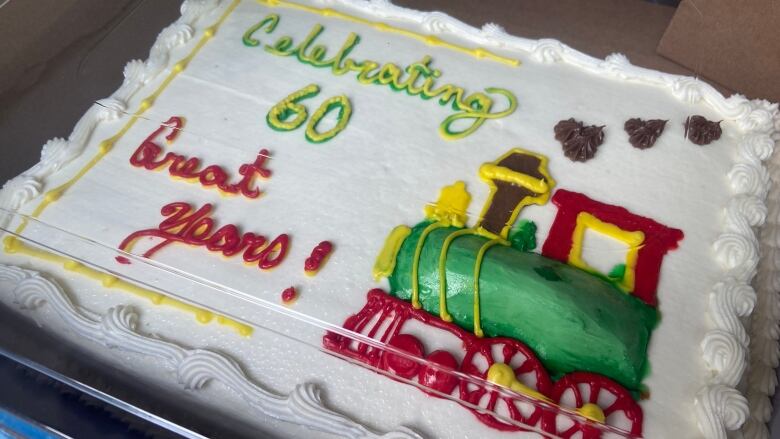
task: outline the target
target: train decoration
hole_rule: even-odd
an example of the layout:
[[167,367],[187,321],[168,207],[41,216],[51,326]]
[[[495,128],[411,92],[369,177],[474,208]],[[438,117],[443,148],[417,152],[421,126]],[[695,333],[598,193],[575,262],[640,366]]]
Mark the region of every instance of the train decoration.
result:
[[[656,290],[662,259],[683,237],[683,232],[615,206],[595,201],[584,195],[555,187],[555,182],[548,172],[546,156],[515,148],[498,159],[480,166],[479,175],[490,187],[489,197],[475,226],[468,227],[467,211],[471,198],[462,181],[442,189],[438,202],[425,207],[425,220],[412,227],[401,225],[391,231],[374,267],[374,277],[389,279],[389,293],[377,288],[368,292],[366,306],[346,320],[343,327],[418,357],[511,390],[522,398],[439,370],[331,332],[323,337],[324,348],[409,380],[414,380],[440,394],[455,396],[486,425],[504,431],[524,430],[519,424],[560,437],[598,438],[605,424],[635,436],[642,435],[642,411],[637,401],[647,369],[647,345],[658,319]],[[625,260],[614,272],[602,273],[587,264],[582,253],[586,229],[623,242],[628,248]],[[540,253],[535,253],[535,224],[517,219],[524,206],[546,204],[551,199],[558,211]],[[460,342],[459,353],[426,345],[420,338],[419,324],[430,334],[440,331],[454,335]]]

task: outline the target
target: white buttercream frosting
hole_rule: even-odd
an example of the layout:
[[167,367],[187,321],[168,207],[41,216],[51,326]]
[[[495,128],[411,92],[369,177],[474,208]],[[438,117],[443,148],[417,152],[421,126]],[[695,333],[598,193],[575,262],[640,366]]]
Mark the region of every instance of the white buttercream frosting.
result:
[[754,289],[748,285],[737,281],[733,277],[726,280],[715,285],[711,294],[710,303],[710,314],[714,321],[717,327],[735,336],[738,341],[746,348],[749,344],[749,338],[743,324],[741,319],[749,316],[753,311],[756,301],[756,294]]
[[745,399],[737,390],[730,386],[718,384],[709,384],[698,391],[696,401],[696,410],[699,426],[705,437],[711,439],[727,439],[728,431],[740,428],[748,417],[749,413],[748,403]]
[[[780,210],[776,204],[766,206],[765,202],[771,179],[780,180],[764,168],[762,162],[772,155],[780,125],[776,106],[764,101],[752,101],[738,95],[725,98],[711,86],[698,79],[662,73],[631,65],[626,57],[616,54],[600,60],[581,53],[556,40],[531,40],[508,35],[500,26],[489,24],[477,29],[441,13],[424,13],[394,6],[387,1],[321,0],[313,3],[357,11],[376,20],[394,20],[446,39],[453,39],[499,51],[522,51],[530,60],[550,65],[559,64],[591,73],[598,78],[610,78],[658,87],[669,92],[679,101],[692,104],[705,104],[742,131],[734,134],[738,145],[734,154],[738,160],[728,170],[727,177],[731,191],[728,202],[723,204],[723,225],[713,244],[715,258],[723,267],[723,275],[704,289],[685,293],[707,297],[706,288],[712,285],[708,308],[713,324],[699,344],[704,362],[712,376],[696,395],[696,411],[699,426],[706,437],[724,437],[727,431],[738,429],[746,419],[748,400],[753,414],[743,431],[747,437],[761,437],[771,407],[766,396],[774,391],[773,369],[777,364],[777,320],[780,316],[780,301],[777,296],[780,285],[780,257],[776,254],[780,235]],[[302,384],[287,396],[273,395],[245,383],[247,379],[233,360],[207,351],[188,350],[177,345],[136,333],[137,315],[131,309],[118,307],[99,319],[99,327],[95,327],[94,315],[78,321],[73,315],[89,315],[88,311],[49,298],[50,303],[58,303],[70,319],[104,344],[164,359],[175,367],[183,386],[197,389],[209,380],[221,381],[241,394],[248,403],[283,419],[303,423],[328,432],[339,428],[356,438],[372,434],[362,427],[324,409],[315,389]],[[123,84],[115,93],[90,108],[67,139],[54,139],[45,145],[40,163],[6,184],[0,194],[0,208],[18,209],[50,187],[50,177],[82,154],[99,123],[116,120],[127,114],[129,104],[143,87],[153,82],[174,61],[172,51],[188,42],[208,24],[198,20],[226,3],[215,0],[188,0],[182,4],[182,17],[161,32],[146,61],[132,60],[125,66]],[[48,292],[45,279],[38,277],[16,293],[20,303],[29,308],[41,306],[39,290]],[[748,366],[751,362],[747,399],[735,389]],[[8,268],[1,276],[28,276]],[[755,232],[765,221],[760,248]],[[619,135],[619,127],[611,126],[607,138]],[[409,437],[404,430],[387,437]],[[780,192],[773,190],[769,198],[780,199]],[[0,211],[0,225],[6,224]],[[751,320],[750,331],[743,324]]]
[[708,367],[716,373],[712,382],[723,384],[734,387],[738,384],[747,365],[747,347],[737,339],[732,333],[722,330],[713,330],[708,332],[701,344],[704,360]]
[[319,388],[311,383],[298,384],[288,395],[278,395],[264,389],[251,380],[243,371],[238,362],[229,357],[209,350],[191,349],[154,337],[141,334],[138,330],[138,313],[130,306],[111,307],[106,314],[100,315],[73,304],[69,296],[54,282],[33,271],[0,264],[0,280],[10,282],[14,285],[12,294],[21,308],[31,310],[49,304],[71,329],[82,337],[108,347],[162,359],[175,370],[180,384],[186,389],[200,389],[210,381],[219,382],[235,391],[253,408],[264,414],[286,422],[291,422],[319,431],[347,438],[372,438],[421,439],[418,434],[404,427],[388,433],[379,434],[341,414],[326,408],[321,399]]

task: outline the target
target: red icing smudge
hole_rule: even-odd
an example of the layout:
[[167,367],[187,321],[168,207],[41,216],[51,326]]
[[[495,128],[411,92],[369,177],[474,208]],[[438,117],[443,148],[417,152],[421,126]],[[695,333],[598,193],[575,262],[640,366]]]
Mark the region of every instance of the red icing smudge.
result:
[[330,254],[333,250],[333,244],[328,241],[324,241],[315,246],[310,255],[305,261],[304,270],[309,274],[314,274],[321,269]]
[[281,297],[283,303],[286,304],[290,304],[296,300],[298,296],[298,293],[295,287],[289,287],[282,292]]
[[115,259],[118,263],[127,265],[131,264],[131,261],[127,258],[123,256],[117,256]]

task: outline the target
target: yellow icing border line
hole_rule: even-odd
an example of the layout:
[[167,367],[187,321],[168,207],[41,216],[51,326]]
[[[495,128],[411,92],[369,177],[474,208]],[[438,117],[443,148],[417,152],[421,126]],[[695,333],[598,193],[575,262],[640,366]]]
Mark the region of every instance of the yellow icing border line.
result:
[[[4,239],[5,244],[4,249],[8,254],[19,253],[53,263],[63,264],[64,269],[100,282],[107,288],[119,289],[149,300],[156,305],[166,305],[181,311],[193,314],[198,322],[205,324],[215,320],[219,324],[227,326],[244,336],[252,335],[253,327],[210,311],[133,284],[106,273],[93,269],[66,257],[27,245],[11,235]],[[214,24],[206,28],[203,35],[191,52],[175,64],[168,75],[154,92],[141,101],[138,108],[128,121],[115,135],[100,142],[97,154],[70,179],[61,185],[47,192],[40,203],[30,215],[36,218],[51,204],[58,200],[64,192],[75,184],[105,156],[109,153],[117,141],[127,133],[141,116],[151,107],[157,98],[167,87],[186,67],[202,48],[215,34],[217,30],[238,5],[241,0],[234,0]],[[16,230],[17,235],[22,233],[28,224],[25,218]]]
[[318,8],[304,5],[284,0],[256,0],[259,4],[271,7],[283,7],[300,10],[328,17],[333,17],[352,22],[366,25],[380,31],[394,33],[418,40],[432,46],[437,46],[442,47],[469,55],[479,59],[488,59],[512,66],[517,67],[522,63],[517,59],[501,56],[481,47],[475,48],[471,48],[445,41],[435,36],[420,33],[397,27],[378,21],[373,21],[344,13],[328,8]]
[[56,264],[61,264],[64,269],[99,282],[106,288],[110,288],[122,290],[148,300],[155,305],[166,305],[181,311],[193,314],[199,323],[206,324],[216,319],[217,323],[230,327],[243,336],[249,336],[253,331],[252,327],[221,315],[216,314],[206,309],[195,306],[152,290],[147,289],[121,279],[116,276],[96,270],[68,257],[63,256],[25,244],[12,236],[5,238],[5,251],[9,254],[22,254]]

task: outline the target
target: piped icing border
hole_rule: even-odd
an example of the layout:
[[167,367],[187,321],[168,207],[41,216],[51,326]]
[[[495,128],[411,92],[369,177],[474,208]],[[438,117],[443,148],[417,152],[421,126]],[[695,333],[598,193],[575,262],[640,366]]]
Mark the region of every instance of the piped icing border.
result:
[[311,429],[347,438],[421,439],[420,435],[405,427],[386,433],[377,433],[342,414],[327,408],[321,400],[321,390],[314,384],[306,382],[297,384],[292,392],[280,395],[266,390],[247,375],[237,361],[230,357],[207,349],[190,349],[160,338],[142,334],[139,330],[139,313],[130,306],[122,305],[110,308],[104,315],[76,306],[60,286],[37,272],[16,267],[0,264],[0,280],[11,284],[15,303],[23,310],[35,310],[45,305],[50,306],[74,333],[81,337],[109,348],[156,358],[163,361],[175,371],[178,383],[184,389],[199,390],[212,381],[221,383],[239,395],[253,410],[284,422],[293,423]]
[[[709,438],[726,439],[729,431],[739,430],[748,418],[763,417],[767,411],[761,409],[755,397],[750,402],[739,390],[746,368],[764,368],[766,362],[776,362],[777,355],[751,342],[746,333],[743,320],[749,319],[758,300],[762,305],[777,291],[759,287],[757,292],[751,284],[759,270],[760,246],[756,228],[765,224],[768,211],[766,202],[771,180],[763,161],[772,157],[775,145],[775,124],[779,119],[777,106],[764,101],[753,101],[754,111],[736,121],[744,131],[738,145],[738,158],[727,175],[733,195],[725,209],[724,229],[713,245],[716,257],[724,270],[724,278],[713,287],[710,296],[709,314],[716,327],[706,333],[701,343],[703,358],[712,375],[708,383],[697,392],[696,410],[701,431]],[[766,255],[767,259],[761,267],[761,276],[757,281],[760,286],[761,278],[777,278],[779,267],[770,265],[772,255]],[[758,341],[767,337],[763,331],[771,329],[752,325],[752,334]],[[764,246],[776,246],[778,241],[766,240],[766,233],[774,234],[774,224],[770,223],[764,233]],[[764,435],[752,436],[758,429],[746,425],[744,432],[747,437],[765,437]],[[768,311],[761,309],[758,319]],[[749,356],[750,346],[757,351]],[[748,393],[755,393],[756,388],[750,388]],[[776,316],[771,325],[778,325]],[[774,377],[774,367],[769,370]]]
[[[124,125],[112,136],[99,142],[93,157],[69,179],[55,188],[49,187],[30,216],[37,218],[50,204],[55,202],[110,152],[115,144],[143,115],[153,104],[156,99],[179,74],[186,69],[190,62],[215,34],[221,25],[238,5],[241,0],[232,0],[214,23],[204,28],[202,36],[187,55],[175,62],[171,62],[170,52],[190,41],[196,32],[194,25],[202,17],[220,6],[221,0],[186,0],[182,5],[180,18],[161,32],[151,50],[149,58],[144,62],[133,60],[126,65],[124,72],[125,79],[119,89],[108,98],[93,105],[77,124],[68,140],[57,138],[51,140],[43,146],[41,161],[31,169],[6,183],[0,192],[0,208],[11,210],[16,210],[42,193],[42,189],[47,185],[45,179],[82,154],[95,129],[100,122],[116,120],[127,113],[128,102],[145,86],[166,71],[170,71],[150,94],[144,97]],[[148,299],[155,305],[165,305],[193,314],[200,323],[215,322],[230,327],[243,336],[251,335],[252,328],[245,324],[154,291],[146,289],[83,265],[73,260],[42,249],[30,246],[13,236],[5,236],[3,249],[8,253],[18,253],[61,265],[65,269],[102,282],[105,287],[117,289]],[[0,227],[6,227],[10,221],[10,216],[0,210]],[[15,232],[20,235],[28,224],[27,219],[23,219]]]
[[[751,319],[750,330],[750,368],[747,375],[747,387],[746,394],[750,408],[750,417],[742,429],[745,439],[770,439],[767,424],[770,420],[772,412],[771,396],[775,393],[777,382],[776,368],[780,362],[780,328],[778,324],[780,317],[780,277],[777,272],[780,264],[780,189],[780,153],[776,153],[768,164],[772,186],[768,196],[769,201],[767,220],[761,232],[761,258],[758,268],[758,274],[754,282],[754,287],[757,293],[756,307]],[[774,142],[780,142],[780,118],[775,123]]]
[[[146,85],[155,79],[169,67],[171,52],[189,42],[196,32],[195,24],[200,17],[212,11],[220,4],[220,0],[185,0],[181,7],[181,17],[172,24],[161,31],[151,49],[147,61],[132,60],[127,63],[123,72],[124,79],[122,84],[112,95],[93,104],[77,123],[68,139],[54,138],[45,143],[42,148],[40,161],[30,169],[7,182],[0,191],[0,207],[12,210],[16,210],[42,193],[49,177],[60,170],[83,153],[98,124],[117,120],[128,112],[129,101]],[[0,226],[6,226],[11,219],[0,212]]]
[[[490,23],[478,29],[440,12],[421,12],[396,6],[385,0],[318,0],[316,4],[346,8],[379,19],[391,20],[421,27],[430,37],[425,42],[457,44],[444,38],[455,38],[498,51],[524,51],[534,60],[543,63],[564,63],[603,77],[643,83],[665,89],[682,102],[705,103],[736,124],[744,133],[738,147],[739,158],[728,174],[732,189],[732,198],[725,210],[724,227],[714,246],[717,257],[725,271],[723,278],[713,287],[710,297],[710,315],[715,325],[701,343],[703,359],[713,373],[708,383],[698,391],[696,409],[701,430],[707,437],[726,438],[726,431],[739,429],[752,411],[752,416],[744,431],[747,437],[767,437],[766,428],[763,423],[772,411],[765,395],[771,394],[775,385],[773,368],[777,363],[777,348],[770,343],[775,337],[780,311],[775,307],[779,268],[774,263],[778,239],[776,226],[762,231],[766,261],[759,266],[759,241],[754,230],[763,224],[767,216],[766,197],[771,178],[762,163],[771,156],[780,126],[777,106],[763,100],[750,100],[740,95],[725,97],[712,87],[696,78],[663,73],[631,65],[625,55],[613,54],[602,60],[589,56],[553,39],[532,40],[509,35],[500,26]],[[0,192],[0,207],[15,210],[41,193],[47,178],[82,153],[97,123],[117,119],[126,109],[128,100],[147,83],[170,65],[169,52],[192,38],[195,20],[218,6],[219,0],[186,0],[182,7],[182,17],[160,34],[146,62],[132,61],[125,67],[125,81],[117,92],[92,107],[79,122],[68,140],[55,138],[44,145],[40,162],[20,176],[8,182]],[[748,386],[751,405],[737,389],[747,366],[748,336],[742,321],[748,319],[757,300],[762,307],[759,315],[754,315],[751,330],[753,349],[750,360],[753,366]],[[758,296],[750,284],[757,271]],[[9,218],[0,216],[0,225],[6,225]],[[768,211],[774,216],[778,207],[773,205]],[[276,4],[294,2],[269,0]]]

